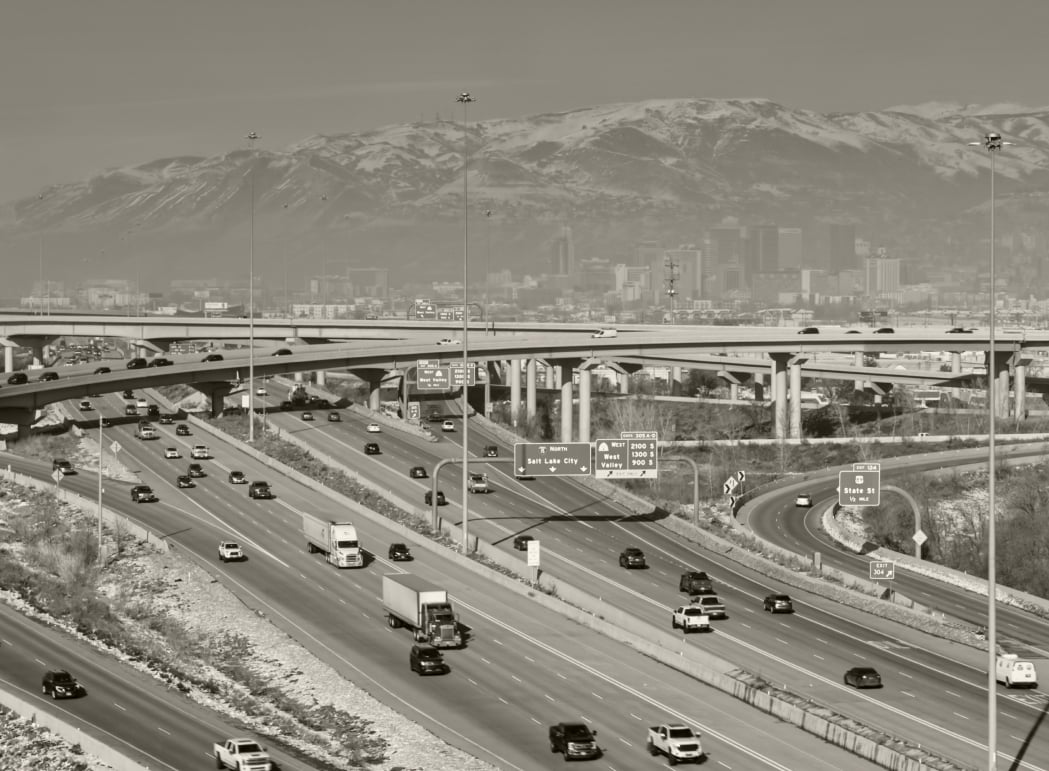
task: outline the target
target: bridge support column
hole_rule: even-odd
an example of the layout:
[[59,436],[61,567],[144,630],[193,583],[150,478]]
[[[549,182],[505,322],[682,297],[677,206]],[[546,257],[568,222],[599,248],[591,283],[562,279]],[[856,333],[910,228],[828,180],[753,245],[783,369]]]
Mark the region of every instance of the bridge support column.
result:
[[[962,372],[961,352],[951,352],[951,373],[956,375]],[[960,388],[951,388],[951,395],[955,400],[960,398]]]
[[34,342],[31,346],[32,356],[32,363],[34,367],[45,366],[48,345],[47,344]]
[[764,377],[762,373],[753,373],[753,382],[754,400],[758,402],[764,401],[765,394]]
[[994,397],[995,397],[995,404],[989,407],[994,410],[994,415],[999,418],[1008,418],[1009,376],[1008,357],[999,354],[995,356],[989,351],[985,356],[987,367],[988,376],[996,378]]
[[314,373],[315,384],[319,387],[323,389],[326,385],[326,374],[324,370],[319,370]]
[[790,354],[771,354],[772,361],[771,368],[771,381],[774,416],[774,438],[780,440],[787,438],[787,371]]
[[509,363],[510,369],[510,402],[511,424],[515,429],[518,425],[521,402],[521,360],[517,359],[511,359]]
[[531,422],[536,417],[537,411],[536,388],[536,359],[528,359],[526,365],[526,378],[525,415],[526,421]]
[[590,418],[591,396],[591,373],[589,369],[581,369],[579,372],[579,418],[578,441],[590,443]]
[[670,374],[670,381],[668,384],[668,394],[671,396],[680,396],[682,391],[682,368],[679,366],[672,366]]
[[573,369],[569,363],[558,367],[558,372],[560,376],[560,389],[561,399],[560,404],[561,424],[560,442],[572,442],[573,416],[573,381],[572,377]]
[[303,371],[297,371],[293,373],[293,379],[295,383],[304,383],[305,378]]
[[802,433],[801,426],[801,364],[793,361],[790,365],[790,434],[791,438],[796,440],[801,438]]
[[13,372],[14,368],[14,355],[15,347],[8,345],[4,345],[3,348],[4,352],[3,361],[4,372]]
[[[854,367],[863,367],[864,355],[862,351],[856,351],[854,354]],[[855,390],[863,390],[864,384],[864,380],[857,380],[853,382]]]
[[207,391],[209,402],[210,414],[212,418],[219,417],[223,412],[226,396],[230,394],[233,389],[232,385],[228,383],[212,383]]
[[1027,409],[1026,404],[1026,361],[1022,360],[1016,363],[1014,370],[1014,390],[1015,394],[1014,405],[1014,416],[1016,421],[1021,421],[1026,420]]
[[739,401],[739,385],[736,383],[730,383],[729,387],[730,391],[730,401]]
[[556,367],[551,361],[545,362],[544,373],[545,388],[552,390],[557,388],[556,377],[555,371]]

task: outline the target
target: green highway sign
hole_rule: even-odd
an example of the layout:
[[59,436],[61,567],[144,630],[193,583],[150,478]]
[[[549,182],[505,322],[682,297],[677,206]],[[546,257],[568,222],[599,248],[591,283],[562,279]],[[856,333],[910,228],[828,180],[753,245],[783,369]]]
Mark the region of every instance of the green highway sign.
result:
[[451,387],[451,381],[449,371],[447,367],[425,368],[421,367],[417,369],[416,377],[417,387],[420,390],[445,390]]
[[587,476],[591,474],[591,445],[587,443],[514,443],[514,471],[517,476]]
[[598,439],[595,443],[594,466],[594,474],[596,478],[656,478],[658,474],[658,452],[656,432],[624,432],[620,439]]
[[880,470],[857,470],[850,471],[839,471],[838,502],[840,506],[880,506]]

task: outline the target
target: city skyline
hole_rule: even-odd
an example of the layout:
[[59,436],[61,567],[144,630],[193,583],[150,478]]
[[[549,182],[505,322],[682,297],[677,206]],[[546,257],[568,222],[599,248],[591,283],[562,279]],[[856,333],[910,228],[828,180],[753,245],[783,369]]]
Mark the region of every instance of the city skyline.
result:
[[487,119],[564,111],[593,105],[664,97],[763,98],[807,110],[853,112],[937,101],[976,104],[1016,103],[1032,109],[1046,104],[1041,77],[1041,31],[1049,25],[1049,4],[1035,0],[1009,0],[996,4],[992,25],[985,5],[968,0],[886,1],[875,4],[834,0],[794,0],[788,4],[662,0],[642,5],[622,0],[579,0],[570,4],[541,0],[525,4],[458,0],[434,4],[404,0],[364,5],[321,0],[292,5],[264,2],[187,0],[174,6],[128,0],[58,3],[62,8],[15,0],[4,7],[10,17],[1,30],[0,58],[10,76],[0,88],[5,106],[0,201],[8,202],[112,168],[179,156],[207,156],[240,148],[248,130],[260,133],[260,148],[280,149],[314,134],[340,134],[443,116],[454,120],[454,94],[467,87],[479,101],[472,114]]

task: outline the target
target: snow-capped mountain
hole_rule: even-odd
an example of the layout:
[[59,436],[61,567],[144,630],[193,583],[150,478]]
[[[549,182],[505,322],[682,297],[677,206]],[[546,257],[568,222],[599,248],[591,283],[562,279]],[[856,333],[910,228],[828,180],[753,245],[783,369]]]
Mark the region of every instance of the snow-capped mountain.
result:
[[461,264],[464,226],[464,147],[469,155],[467,182],[471,254],[485,255],[491,268],[535,272],[560,224],[572,226],[577,257],[623,257],[641,240],[699,243],[706,228],[731,215],[742,224],[804,225],[821,221],[854,221],[860,234],[917,249],[985,228],[976,208],[987,203],[990,160],[987,150],[967,145],[996,130],[1016,145],[996,155],[997,189],[1004,209],[1015,199],[1049,201],[1049,108],[928,104],[872,112],[827,114],[788,108],[765,99],[662,99],[591,107],[560,113],[462,123],[443,121],[389,126],[362,133],[310,137],[281,151],[242,150],[211,158],[181,157],[105,171],[83,181],[57,186],[10,204],[0,224],[0,246],[10,254],[32,253],[38,242],[73,275],[109,276],[132,267],[156,278],[237,275],[242,271],[254,188],[254,254],[259,272],[273,284],[289,266],[296,287],[304,274],[380,265],[391,268],[391,280],[437,279]]

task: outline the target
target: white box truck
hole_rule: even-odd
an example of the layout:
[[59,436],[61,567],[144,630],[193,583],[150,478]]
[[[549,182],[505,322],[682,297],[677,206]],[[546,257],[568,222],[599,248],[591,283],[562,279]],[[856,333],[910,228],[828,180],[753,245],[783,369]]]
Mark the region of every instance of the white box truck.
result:
[[382,592],[383,608],[387,616],[387,623],[392,628],[406,627],[411,629],[417,642],[428,642],[435,647],[461,647],[463,643],[459,622],[453,610],[446,591],[417,576],[410,574],[388,574],[383,576]]
[[320,519],[308,514],[303,514],[303,529],[308,553],[323,552],[327,562],[339,568],[364,567],[365,563],[356,528],[350,523],[338,523],[333,521]]

